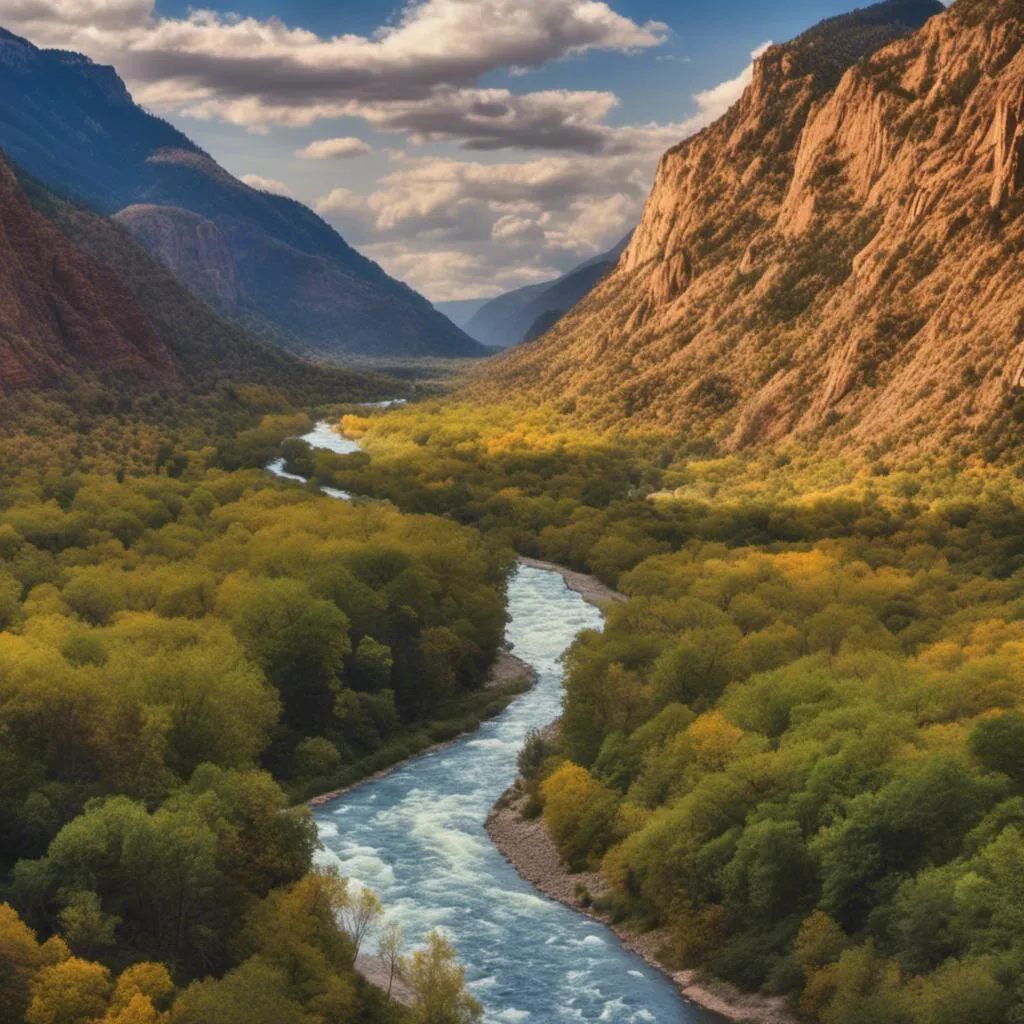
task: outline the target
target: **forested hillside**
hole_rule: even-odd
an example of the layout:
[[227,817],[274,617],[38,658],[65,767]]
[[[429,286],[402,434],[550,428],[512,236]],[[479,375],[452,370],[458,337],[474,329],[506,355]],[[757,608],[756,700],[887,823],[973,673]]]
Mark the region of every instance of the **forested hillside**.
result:
[[50,223],[33,209],[7,163],[0,157],[0,380],[0,394],[19,388],[72,380],[78,374],[91,371],[110,378],[178,387],[183,383],[180,366],[126,286],[107,267],[73,247]]
[[[250,383],[203,395],[107,390],[85,379],[68,393],[22,389],[7,399],[0,438],[0,1014],[28,1024],[407,1021],[409,1012],[352,971],[364,927],[354,925],[379,905],[313,863],[319,845],[310,814],[291,801],[356,780],[475,724],[518,692],[515,684],[481,691],[502,636],[508,559],[475,533],[436,518],[410,517],[384,505],[351,506],[289,484],[277,484],[261,467],[282,452],[282,441],[312,426],[281,391]],[[414,999],[476,1011],[464,993],[452,949],[437,936],[416,953],[408,974]],[[301,461],[309,448],[285,444],[284,455]]]
[[615,272],[545,337],[510,354],[485,373],[479,391],[489,398],[515,391],[555,403],[601,425],[634,425],[712,438],[735,449],[792,436],[859,447],[972,445],[997,458],[1009,449],[1018,416],[1024,312],[1021,107],[1024,84],[1024,15],[1019,0],[959,0],[947,10],[932,2],[890,2],[830,21],[757,59],[750,88],[721,120],[664,155],[641,224]]
[[0,387],[4,393],[27,389],[70,389],[90,380],[112,396],[125,387],[139,394],[169,389],[186,401],[189,388],[204,394],[238,386],[271,385],[291,400],[313,402],[389,397],[404,389],[399,382],[376,375],[315,366],[254,338],[222,319],[111,221],[58,197],[0,157],[0,222],[3,228],[5,278],[0,296],[0,319],[3,323],[3,352]]
[[822,1023],[1005,1024],[1021,1013],[1018,870],[1022,779],[1018,749],[1024,741],[1024,692],[1017,667],[1024,558],[1024,489],[1017,475],[975,457],[835,456],[796,446],[722,457],[681,436],[597,434],[554,410],[439,404],[346,421],[373,459],[329,476],[338,484],[388,496],[406,507],[447,512],[530,554],[596,573],[630,598],[609,611],[605,632],[583,634],[569,656],[564,722],[556,738],[533,741],[522,758],[533,814],[542,814],[570,868],[600,871],[604,891],[592,906],[627,930],[643,932],[667,969],[698,969],[747,989],[787,997],[800,1018]]

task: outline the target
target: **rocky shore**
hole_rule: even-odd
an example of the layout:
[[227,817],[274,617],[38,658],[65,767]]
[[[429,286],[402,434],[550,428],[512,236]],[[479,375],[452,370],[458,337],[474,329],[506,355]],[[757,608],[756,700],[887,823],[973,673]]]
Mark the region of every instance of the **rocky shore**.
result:
[[520,565],[555,572],[562,576],[568,587],[581,595],[587,602],[599,607],[602,604],[623,602],[627,600],[626,596],[610,588],[593,576],[572,570],[558,564],[519,555],[518,561]]
[[598,873],[570,873],[564,865],[555,844],[541,818],[525,819],[521,812],[526,799],[517,782],[498,801],[488,818],[486,829],[494,844],[520,875],[545,895],[603,923],[613,931],[626,946],[672,980],[686,999],[731,1021],[753,1024],[797,1024],[784,999],[745,994],[729,985],[709,979],[692,970],[674,971],[659,962],[658,953],[665,941],[665,936],[657,932],[638,934],[614,924],[592,909],[591,899],[601,895],[607,887]]
[[354,966],[357,972],[370,983],[387,992],[390,984],[390,999],[407,1007],[413,1006],[415,996],[413,988],[404,978],[397,974],[389,980],[389,970],[377,957],[361,953],[357,958]]

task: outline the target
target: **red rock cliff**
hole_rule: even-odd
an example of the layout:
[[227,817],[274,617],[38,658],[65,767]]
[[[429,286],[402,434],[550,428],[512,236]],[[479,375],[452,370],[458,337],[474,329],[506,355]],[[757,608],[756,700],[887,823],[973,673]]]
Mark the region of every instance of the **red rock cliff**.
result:
[[104,377],[126,377],[178,383],[180,375],[177,363],[127,288],[112,271],[69,243],[62,234],[33,209],[7,163],[0,156],[0,392],[68,380],[85,371]]

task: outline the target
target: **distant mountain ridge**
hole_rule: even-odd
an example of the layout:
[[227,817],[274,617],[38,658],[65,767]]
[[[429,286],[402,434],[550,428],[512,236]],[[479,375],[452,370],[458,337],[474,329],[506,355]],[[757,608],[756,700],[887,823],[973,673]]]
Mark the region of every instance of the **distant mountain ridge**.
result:
[[612,270],[632,237],[628,235],[610,250],[589,259],[557,279],[522,287],[489,300],[467,320],[464,326],[465,331],[477,340],[492,347],[507,348],[539,336],[550,328],[590,292],[601,279]]
[[239,385],[262,384],[300,404],[392,397],[403,385],[392,378],[311,364],[295,355],[254,339],[216,314],[112,221],[54,195],[36,180],[12,166],[0,152],[0,396],[25,391],[73,389],[92,381],[121,392],[209,394]]
[[948,9],[930,2],[889,2],[828,22],[760,57],[745,95],[721,120],[664,155],[639,228],[617,267],[579,306],[539,341],[514,350],[486,369],[476,391],[489,398],[514,392],[559,403],[585,419],[712,437],[731,449],[794,436],[874,448],[921,446],[959,452],[967,440],[992,458],[1009,451],[1024,417],[1024,1],[959,0]]
[[434,302],[434,307],[458,326],[464,328],[466,324],[478,310],[488,303],[491,299],[483,298],[476,299],[453,300]]
[[366,355],[481,355],[484,350],[413,291],[354,250],[312,210],[291,199],[259,191],[234,178],[176,128],[136,106],[116,72],[77,54],[42,49],[0,28],[0,146],[28,172],[59,193],[87,202],[103,214],[114,215],[156,256],[223,313],[279,343],[336,354],[348,352]]

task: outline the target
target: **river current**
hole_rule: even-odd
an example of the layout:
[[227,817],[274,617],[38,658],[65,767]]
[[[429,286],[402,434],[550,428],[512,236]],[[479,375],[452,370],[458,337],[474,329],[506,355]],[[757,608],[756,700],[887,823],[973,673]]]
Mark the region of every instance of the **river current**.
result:
[[[324,847],[320,862],[335,865],[346,876],[374,890],[414,941],[432,928],[442,928],[457,947],[470,989],[484,1007],[486,1024],[555,1024],[563,1021],[678,1024],[710,1024],[721,1019],[683,1001],[667,979],[621,945],[608,928],[542,896],[507,863],[488,838],[484,826],[490,808],[516,777],[516,757],[529,730],[545,727],[561,713],[563,653],[580,630],[601,628],[602,614],[567,587],[558,573],[521,566],[510,583],[507,638],[515,654],[538,671],[538,683],[496,718],[455,743],[404,764],[388,776],[366,782],[317,810],[317,824]],[[321,424],[306,440],[335,450],[354,451],[359,448]],[[283,466],[267,467],[284,476]]]

